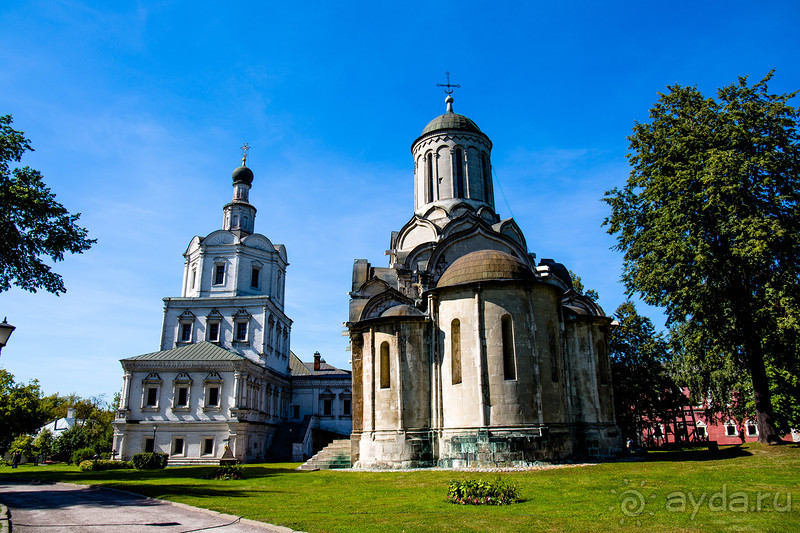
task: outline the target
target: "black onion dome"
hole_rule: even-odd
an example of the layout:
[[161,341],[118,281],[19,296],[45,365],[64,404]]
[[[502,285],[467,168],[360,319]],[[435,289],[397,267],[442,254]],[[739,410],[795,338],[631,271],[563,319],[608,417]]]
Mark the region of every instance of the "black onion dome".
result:
[[245,166],[240,166],[233,171],[232,177],[234,183],[243,183],[251,186],[254,176],[252,170]]

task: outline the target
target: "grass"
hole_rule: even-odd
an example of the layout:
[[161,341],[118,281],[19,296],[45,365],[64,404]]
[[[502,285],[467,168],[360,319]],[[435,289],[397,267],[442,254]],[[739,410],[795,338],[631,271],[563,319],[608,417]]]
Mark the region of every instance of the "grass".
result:
[[[30,478],[86,484],[98,484],[312,532],[429,532],[490,531],[494,532],[646,530],[657,531],[800,531],[800,449],[797,445],[771,446],[751,444],[721,448],[717,453],[701,449],[650,453],[643,462],[622,462],[538,471],[503,473],[503,479],[518,484],[523,502],[507,506],[460,506],[446,502],[448,482],[478,477],[493,479],[498,474],[439,471],[389,472],[295,471],[296,464],[265,464],[244,466],[245,480],[220,481],[199,479],[214,468],[206,467],[186,467],[155,471],[134,471],[78,472],[77,467],[62,465],[0,469],[0,478]],[[791,508],[786,510],[787,497],[791,499]],[[756,508],[761,493],[761,510]]]

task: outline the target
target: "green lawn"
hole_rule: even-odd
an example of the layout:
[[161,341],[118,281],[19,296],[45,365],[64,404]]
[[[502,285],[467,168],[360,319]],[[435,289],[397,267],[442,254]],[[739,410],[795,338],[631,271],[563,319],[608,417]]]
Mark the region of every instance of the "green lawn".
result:
[[753,444],[722,448],[718,453],[701,450],[650,453],[644,462],[624,462],[527,472],[503,473],[504,479],[518,483],[524,502],[505,507],[459,506],[446,502],[448,481],[473,477],[495,478],[496,474],[439,471],[389,472],[295,471],[296,464],[266,464],[245,466],[246,480],[216,481],[199,479],[210,468],[190,467],[153,471],[81,472],[71,466],[0,468],[0,477],[20,477],[103,485],[312,532],[520,531],[598,531],[621,530],[678,531],[800,531],[800,447],[794,444],[770,447]]

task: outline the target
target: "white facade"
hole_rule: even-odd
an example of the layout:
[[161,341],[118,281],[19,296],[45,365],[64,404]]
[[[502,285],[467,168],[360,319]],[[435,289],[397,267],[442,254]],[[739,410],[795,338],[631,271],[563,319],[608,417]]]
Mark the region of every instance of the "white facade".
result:
[[244,164],[233,172],[233,200],[223,207],[223,228],[204,237],[194,236],[184,254],[185,263],[181,296],[164,298],[164,317],[159,351],[121,360],[124,372],[123,390],[115,424],[114,448],[118,457],[129,459],[136,453],[147,451],[169,453],[171,464],[186,464],[218,461],[227,445],[235,457],[242,462],[261,460],[269,457],[271,444],[286,422],[291,394],[289,365],[291,321],[284,313],[284,280],[288,264],[285,246],[273,244],[265,235],[253,233],[256,209],[247,202],[253,175]]

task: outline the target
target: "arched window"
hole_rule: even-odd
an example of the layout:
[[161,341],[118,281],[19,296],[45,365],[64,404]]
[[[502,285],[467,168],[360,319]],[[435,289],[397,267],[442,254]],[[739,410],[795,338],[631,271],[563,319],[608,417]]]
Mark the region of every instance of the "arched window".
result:
[[455,187],[456,191],[455,197],[460,198],[464,198],[464,160],[463,151],[460,147],[455,150]]
[[512,321],[510,315],[504,315],[501,319],[502,341],[502,347],[504,378],[506,380],[512,380],[516,379],[516,367],[514,353],[514,342]]
[[458,319],[454,319],[451,324],[451,364],[452,384],[458,384],[462,383],[462,371],[461,350],[460,327],[460,322]]
[[433,178],[433,157],[432,153],[428,153],[426,158],[427,174],[427,180],[426,203],[433,202],[434,179]]
[[390,388],[390,367],[389,346],[389,342],[383,342],[380,347],[380,388]]

